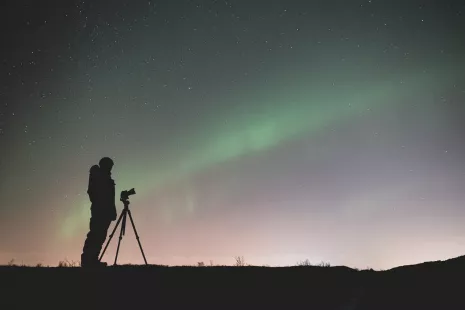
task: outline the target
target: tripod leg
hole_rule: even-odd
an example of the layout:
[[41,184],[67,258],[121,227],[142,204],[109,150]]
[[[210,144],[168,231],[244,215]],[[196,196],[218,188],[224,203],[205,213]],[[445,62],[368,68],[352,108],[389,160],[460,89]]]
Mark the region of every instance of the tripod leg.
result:
[[123,218],[123,222],[122,223],[120,232],[119,239],[117,247],[116,256],[115,255],[114,265],[116,265],[117,261],[117,259],[119,251],[120,245],[125,228],[126,216],[127,211],[123,210],[123,215],[122,213]]
[[130,211],[128,208],[128,211],[132,226],[134,230],[136,237],[138,243],[143,257],[144,259],[145,264],[148,265],[147,262],[144,252],[141,245],[137,231]]
[[104,253],[105,253],[108,246],[118,226],[122,219],[123,215],[124,212],[122,212],[112,232],[110,235],[105,247],[100,256],[99,260],[100,262],[103,257]]

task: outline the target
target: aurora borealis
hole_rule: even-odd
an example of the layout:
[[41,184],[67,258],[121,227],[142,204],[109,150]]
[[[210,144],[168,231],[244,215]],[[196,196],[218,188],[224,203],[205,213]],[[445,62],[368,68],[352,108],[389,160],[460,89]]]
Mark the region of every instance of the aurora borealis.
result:
[[[460,1],[262,1],[116,1],[110,6],[102,1],[53,2],[49,10],[44,3],[19,2],[4,10],[3,29],[16,29],[5,34],[10,48],[2,52],[0,135],[1,163],[0,264],[13,259],[30,263],[56,264],[60,259],[78,260],[88,226],[90,204],[86,195],[88,169],[105,155],[116,161],[113,171],[117,192],[134,187],[138,193],[130,198],[133,215],[148,261],[159,264],[234,263],[234,256],[242,256],[251,264],[292,265],[301,260],[322,261],[354,267],[384,268],[463,255],[465,247],[464,170],[463,124],[465,92],[463,18],[465,7]],[[120,262],[143,262],[132,231],[127,230],[119,258]],[[103,259],[110,261],[115,252],[116,236]]]

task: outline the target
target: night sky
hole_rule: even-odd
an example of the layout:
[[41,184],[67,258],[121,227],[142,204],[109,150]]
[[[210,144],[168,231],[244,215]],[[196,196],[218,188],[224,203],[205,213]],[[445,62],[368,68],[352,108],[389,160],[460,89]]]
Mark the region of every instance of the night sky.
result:
[[[465,255],[465,1],[345,0],[128,1],[108,1],[14,1],[1,7],[2,48],[0,52],[0,265],[10,261],[56,265],[61,259],[79,261],[89,224],[90,203],[86,193],[89,169],[106,155],[116,162],[111,175],[116,183],[118,216],[122,208],[118,193],[134,187],[137,194],[130,197],[132,213],[147,259],[152,264],[182,265],[200,262],[233,265],[235,256],[243,256],[247,264],[285,266],[304,260],[352,267],[381,269]],[[128,228],[120,249],[119,263],[144,263],[132,229]],[[118,239],[115,235],[103,261],[113,262]]]

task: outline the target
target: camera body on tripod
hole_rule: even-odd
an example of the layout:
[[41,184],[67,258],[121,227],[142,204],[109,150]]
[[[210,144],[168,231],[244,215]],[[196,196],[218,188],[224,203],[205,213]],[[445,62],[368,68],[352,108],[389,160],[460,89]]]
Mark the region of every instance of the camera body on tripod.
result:
[[121,192],[120,197],[120,201],[126,201],[128,200],[130,195],[132,195],[136,194],[135,189],[133,188],[129,190],[125,190]]

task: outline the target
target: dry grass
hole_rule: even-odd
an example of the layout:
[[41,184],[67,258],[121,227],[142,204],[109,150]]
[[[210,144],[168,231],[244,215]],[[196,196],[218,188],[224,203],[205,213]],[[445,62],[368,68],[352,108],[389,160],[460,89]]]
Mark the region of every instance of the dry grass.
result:
[[[67,268],[80,267],[81,265],[79,261],[65,259],[58,262],[57,267],[62,268]],[[306,267],[331,267],[330,263],[325,262],[321,262],[317,264],[312,264],[308,259],[301,261],[297,262],[296,266]],[[27,265],[22,262],[19,264],[14,260],[16,259],[11,259],[7,264],[7,266],[24,267],[35,267],[39,268],[44,267],[51,267],[42,263],[37,263],[36,265],[30,266]],[[235,267],[239,267],[254,266],[246,263],[243,256],[234,256],[234,262],[231,266]],[[202,261],[198,262],[193,265],[182,265],[185,267],[204,267],[225,266],[223,265],[215,265],[211,259],[208,264]],[[270,267],[270,265],[264,265],[260,267]],[[127,265],[134,265],[132,264],[124,264]]]

